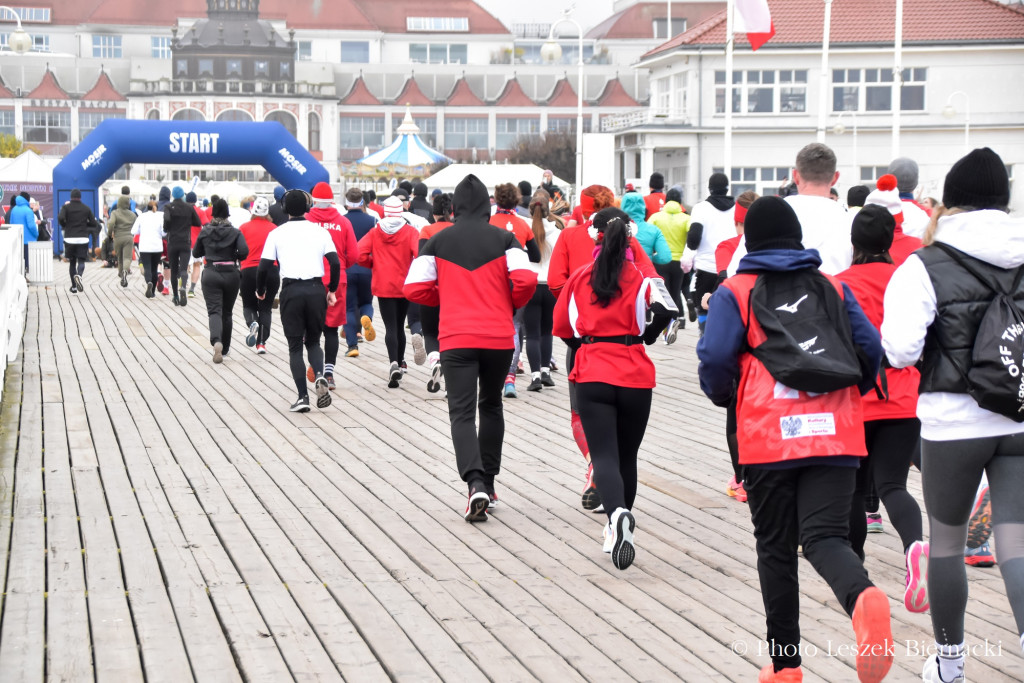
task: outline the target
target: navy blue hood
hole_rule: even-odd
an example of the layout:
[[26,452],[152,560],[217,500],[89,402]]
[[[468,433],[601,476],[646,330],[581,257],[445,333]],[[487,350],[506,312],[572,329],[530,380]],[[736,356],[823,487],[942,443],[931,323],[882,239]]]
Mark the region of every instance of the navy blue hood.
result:
[[791,271],[809,268],[819,268],[822,262],[818,251],[814,249],[795,250],[791,249],[765,249],[746,254],[740,261],[736,273],[746,273],[766,271]]

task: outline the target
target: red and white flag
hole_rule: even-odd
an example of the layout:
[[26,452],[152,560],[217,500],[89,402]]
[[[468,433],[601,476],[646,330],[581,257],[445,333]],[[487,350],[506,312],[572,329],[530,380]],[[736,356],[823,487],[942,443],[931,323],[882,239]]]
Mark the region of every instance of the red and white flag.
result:
[[755,51],[771,38],[775,32],[769,9],[767,0],[735,0],[735,33],[746,33],[751,49]]

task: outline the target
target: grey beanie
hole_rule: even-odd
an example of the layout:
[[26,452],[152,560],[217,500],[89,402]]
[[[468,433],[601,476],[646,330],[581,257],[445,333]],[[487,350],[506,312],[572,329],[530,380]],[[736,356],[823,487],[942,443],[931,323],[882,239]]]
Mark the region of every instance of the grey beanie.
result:
[[918,186],[919,180],[919,171],[918,164],[912,159],[905,157],[900,157],[892,161],[888,167],[887,172],[893,175],[897,178],[897,188],[899,192],[910,193]]

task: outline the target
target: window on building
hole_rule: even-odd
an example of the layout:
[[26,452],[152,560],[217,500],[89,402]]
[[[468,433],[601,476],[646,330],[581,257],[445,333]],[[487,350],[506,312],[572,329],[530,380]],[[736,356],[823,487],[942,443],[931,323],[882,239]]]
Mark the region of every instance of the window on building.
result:
[[175,78],[182,78],[188,75],[188,59],[176,59],[175,62]]
[[902,70],[901,103],[901,111],[923,111],[925,107],[925,85],[927,73],[927,68],[907,68]]
[[[435,117],[431,116],[425,117],[413,117],[413,121],[420,130],[419,136],[422,141],[429,146],[435,147],[437,138],[437,122]],[[397,130],[401,123],[401,118],[396,115],[393,119],[393,135],[397,136]]]
[[95,58],[122,58],[122,36],[118,35],[92,35],[92,56]]
[[865,181],[869,182],[873,185],[877,180],[880,177],[888,172],[888,166],[860,166],[860,175],[861,181]]
[[[733,113],[749,113],[753,114],[806,112],[807,70],[747,70],[733,72],[732,109]],[[726,71],[715,71],[716,93],[716,113],[725,113]]]
[[[530,42],[517,42],[515,46],[515,62],[521,64],[548,64],[541,56],[541,48],[546,41]],[[578,43],[574,41],[559,41],[562,51],[562,57],[557,63],[569,65],[578,63]],[[594,44],[584,44],[584,62],[589,63],[593,61],[594,53]]]
[[159,59],[170,59],[172,55],[171,48],[171,38],[166,36],[153,36],[151,39],[151,57]]
[[[49,23],[51,20],[51,9],[47,7],[10,7],[23,22],[44,23]],[[9,20],[11,12],[5,7],[0,13],[0,19]]]
[[687,29],[687,20],[684,18],[672,18],[672,32],[670,36],[666,35],[667,18],[657,18],[653,20],[653,39],[667,40],[667,39],[685,32]]
[[242,60],[237,58],[228,58],[226,61],[226,74],[227,78],[240,78],[242,75]]
[[445,118],[445,149],[488,149],[488,120],[484,118]]
[[275,121],[281,123],[293,137],[297,137],[297,120],[291,113],[281,110],[276,110],[266,115],[265,120],[268,121]]
[[214,64],[213,59],[204,58],[198,60],[198,76],[203,77],[212,78],[214,75]]
[[25,111],[23,114],[24,138],[26,142],[35,143],[66,143],[70,141],[70,112]]
[[31,36],[33,42],[33,46],[32,50],[38,52],[50,52],[50,35],[34,35]]
[[864,69],[865,111],[892,111],[892,92],[893,74],[891,69]]
[[340,118],[340,148],[362,150],[364,147],[374,151],[384,146],[384,116],[345,116]]
[[300,61],[312,61],[312,42],[307,40],[302,41],[298,41],[297,58]]
[[281,61],[279,67],[279,74],[282,79],[291,79],[291,63],[287,61]]
[[230,109],[222,112],[218,115],[216,120],[219,122],[253,122],[253,117],[248,112],[237,109]]
[[307,147],[309,151],[314,152],[321,151],[321,121],[319,115],[312,112],[308,114],[308,134]]
[[146,117],[147,120],[160,120],[161,116],[159,109],[152,109],[147,112]]
[[407,31],[414,32],[469,32],[469,22],[467,17],[407,17]]
[[176,111],[172,116],[172,120],[177,121],[205,121],[206,119],[202,112],[195,109],[187,108]]
[[[790,167],[732,167],[731,172],[729,194],[736,197],[743,192],[750,190],[762,195],[777,195],[780,187],[790,178]],[[711,172],[720,173],[725,172],[722,167],[714,167]]]
[[81,141],[98,126],[103,121],[107,119],[126,119],[124,112],[97,111],[79,110],[79,137]]
[[2,110],[0,113],[0,134],[9,135],[14,135],[15,131],[15,112],[12,110]]
[[369,63],[369,41],[341,41],[341,63]]
[[254,61],[254,77],[258,79],[262,78],[264,79],[269,78],[269,61],[258,59]]
[[496,149],[509,150],[514,149],[519,139],[537,135],[539,131],[539,119],[529,118],[497,118],[496,123]]
[[[577,117],[553,117],[549,116],[548,121],[548,133],[571,134],[575,134],[577,127]],[[583,121],[583,132],[587,133],[591,132],[592,122],[589,117],[584,116]]]
[[412,63],[450,64],[467,64],[468,52],[466,44],[428,43],[411,43],[409,47],[409,58]]

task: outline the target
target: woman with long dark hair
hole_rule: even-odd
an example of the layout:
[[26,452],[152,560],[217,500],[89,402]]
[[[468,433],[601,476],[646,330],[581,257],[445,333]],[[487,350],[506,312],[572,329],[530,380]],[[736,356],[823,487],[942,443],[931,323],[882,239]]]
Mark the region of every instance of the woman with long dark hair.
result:
[[[439,306],[432,306],[425,304],[420,304],[421,322],[427,359],[428,368],[430,375],[427,385],[428,392],[435,393],[441,389],[442,368],[440,362],[439,330],[440,310]],[[422,253],[424,245],[437,233],[453,224],[453,205],[451,195],[442,193],[434,197],[432,205],[433,222],[421,230],[418,245],[418,252]]]
[[553,312],[556,301],[547,284],[547,274],[552,252],[560,232],[550,218],[547,198],[536,193],[530,203],[531,226],[541,257],[540,263],[530,263],[531,269],[538,274],[538,285],[532,298],[525,308],[524,321],[526,336],[526,352],[532,374],[532,379],[527,391],[539,391],[544,387],[554,387],[555,384],[551,377]]
[[[594,481],[610,523],[605,528],[605,552],[610,552],[614,566],[625,570],[635,559],[633,540],[635,521],[632,510],[637,488],[637,455],[648,423],[656,369],[642,346],[653,342],[672,317],[660,314],[649,325],[645,313],[651,305],[654,284],[634,262],[629,216],[617,208],[606,208],[596,214],[592,223],[597,236],[596,261],[575,271],[565,284],[554,309],[554,334],[578,349],[569,379],[576,383],[577,406],[590,451]],[[659,278],[660,291],[668,294]]]
[[245,260],[249,253],[249,248],[241,232],[230,223],[229,207],[223,199],[219,199],[213,206],[211,221],[201,232],[192,251],[193,257],[206,259],[202,277],[202,289],[209,319],[210,339],[213,350],[212,362],[220,364],[229,351],[232,333],[232,311],[240,289],[241,277],[238,263]]

